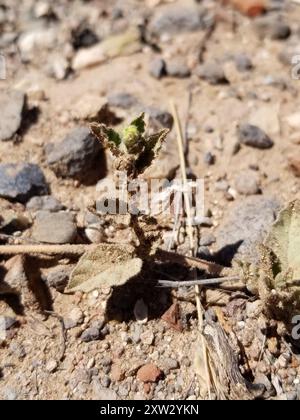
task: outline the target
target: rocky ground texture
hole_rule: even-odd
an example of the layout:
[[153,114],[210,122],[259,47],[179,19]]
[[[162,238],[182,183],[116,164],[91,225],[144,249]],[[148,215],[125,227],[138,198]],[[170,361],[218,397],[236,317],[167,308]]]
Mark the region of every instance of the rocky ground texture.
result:
[[[199,219],[200,234],[198,256],[230,266],[232,259],[255,263],[259,258],[258,245],[274,221],[280,208],[294,198],[300,198],[300,59],[300,6],[298,1],[270,0],[256,10],[254,18],[245,5],[250,2],[232,1],[234,9],[220,1],[134,0],[56,0],[3,0],[0,4],[0,52],[6,63],[6,78],[0,81],[0,243],[67,244],[113,242],[129,243],[131,239],[128,225],[112,226],[88,210],[95,200],[97,183],[112,173],[111,158],[89,131],[90,121],[99,121],[116,127],[145,110],[151,130],[167,127],[171,130],[160,157],[144,175],[147,179],[180,177],[176,137],[169,100],[176,102],[187,139],[189,172],[205,180],[205,218]],[[88,293],[63,293],[75,260],[63,256],[57,260],[0,256],[0,399],[199,399],[201,394],[195,358],[199,344],[196,307],[192,289],[184,287],[177,290],[158,288],[154,283],[160,278],[184,280],[186,273],[179,267],[162,267],[160,272],[149,271],[141,283],[113,290],[104,288]],[[214,288],[202,290],[204,309],[212,309],[229,337],[239,360],[240,370],[250,381],[265,387],[261,398],[300,400],[300,371],[299,344],[292,342],[286,325],[266,316],[262,301],[246,290],[225,291]],[[187,237],[180,230],[177,252],[186,253],[189,247]],[[171,231],[171,226],[164,229],[167,238]]]

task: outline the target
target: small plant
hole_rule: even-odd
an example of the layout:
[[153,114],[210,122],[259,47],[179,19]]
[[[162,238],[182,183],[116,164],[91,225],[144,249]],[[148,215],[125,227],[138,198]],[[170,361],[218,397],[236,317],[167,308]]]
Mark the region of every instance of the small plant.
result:
[[145,127],[144,112],[139,117],[134,120],[119,133],[103,124],[93,123],[91,125],[91,129],[93,133],[99,140],[104,147],[107,147],[115,158],[114,166],[117,171],[126,171],[128,178],[135,178],[144,172],[153,162],[158,155],[164,141],[169,131],[168,129],[164,129],[154,134],[150,135],[145,135]]

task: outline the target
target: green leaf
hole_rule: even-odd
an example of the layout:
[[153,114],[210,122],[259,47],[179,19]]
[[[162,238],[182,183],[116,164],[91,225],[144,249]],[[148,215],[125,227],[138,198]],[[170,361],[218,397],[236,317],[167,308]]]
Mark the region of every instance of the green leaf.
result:
[[130,126],[135,126],[137,129],[139,134],[141,135],[145,133],[145,123],[144,116],[145,118],[145,113],[142,113],[141,115],[130,123]]

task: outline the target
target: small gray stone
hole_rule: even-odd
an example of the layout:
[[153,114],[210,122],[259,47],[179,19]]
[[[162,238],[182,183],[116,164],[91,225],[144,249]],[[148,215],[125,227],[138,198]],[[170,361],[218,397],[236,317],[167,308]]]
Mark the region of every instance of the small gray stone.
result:
[[121,92],[119,93],[114,93],[109,95],[107,99],[108,101],[109,106],[114,107],[122,108],[125,109],[129,109],[136,105],[137,105],[137,99],[132,95],[128,93]]
[[103,172],[103,168],[99,167],[99,163],[101,163],[101,158],[100,158],[102,147],[99,142],[91,133],[87,127],[78,127],[70,132],[61,143],[50,144],[46,149],[47,162],[57,176],[66,177],[71,177],[86,181],[86,179],[90,170],[99,168],[99,175]]
[[190,76],[190,70],[187,65],[184,59],[180,57],[179,58],[175,58],[168,61],[166,67],[167,72],[168,76],[172,77],[181,78],[185,78]]
[[88,342],[95,341],[100,339],[100,332],[99,328],[95,327],[88,327],[81,335],[81,340],[84,342]]
[[260,189],[259,182],[260,182],[259,177],[257,172],[250,170],[246,170],[241,172],[236,176],[235,183],[235,187],[238,193],[242,194],[243,195],[254,195],[260,193]]
[[204,64],[199,66],[196,70],[196,74],[201,78],[213,85],[222,84],[227,84],[228,82],[225,75],[222,64],[216,61],[209,61],[211,62],[207,62]]
[[235,65],[238,71],[243,72],[249,71],[253,69],[253,65],[251,59],[245,54],[238,54],[234,56]]
[[202,234],[200,238],[200,246],[209,246],[215,243],[216,241],[216,239],[214,235],[210,233],[206,233],[208,234]]
[[1,329],[9,330],[11,328],[15,325],[16,325],[18,321],[14,318],[9,316],[0,316],[0,331],[1,333]]
[[1,111],[0,118],[0,141],[10,140],[20,127],[22,120],[22,114],[25,102],[25,98],[24,93],[18,91],[12,90],[1,90],[0,95],[0,107]]
[[111,383],[111,378],[110,380],[109,376],[105,375],[101,380],[101,385],[106,388],[110,388],[109,387]]
[[149,122],[151,126],[155,129],[158,129],[162,127],[170,129],[172,129],[173,125],[174,122],[173,117],[169,112],[152,106],[144,106],[140,107],[140,112],[145,112],[149,117]]
[[174,5],[167,5],[158,9],[151,20],[149,26],[150,33],[158,36],[166,33],[170,34],[174,34],[193,31],[205,28],[209,24],[211,24],[207,18],[207,12],[197,6],[181,5],[176,4]]
[[162,363],[162,367],[163,371],[167,374],[172,370],[177,369],[179,366],[179,364],[177,360],[170,358],[166,358]]
[[61,244],[72,243],[76,236],[77,231],[76,226],[74,222],[74,218],[72,214],[67,212],[63,212],[53,213],[45,211],[40,211],[36,214],[36,218],[34,222],[32,233],[32,237],[39,242],[55,244]]
[[25,202],[34,195],[47,194],[48,188],[44,175],[38,165],[27,163],[4,163],[0,165],[0,196],[9,199],[21,202]]
[[249,262],[256,262],[260,259],[260,254],[257,248],[260,243],[264,240],[266,234],[275,220],[280,206],[276,200],[271,198],[267,198],[262,196],[253,196],[249,197],[245,197],[242,202],[236,203],[231,209],[228,215],[216,230],[215,233],[217,240],[217,246],[219,250],[217,259],[224,263],[228,263],[234,257]]
[[250,124],[241,124],[238,128],[238,138],[241,144],[260,149],[268,149],[272,147],[274,143],[266,133],[258,127]]
[[49,287],[53,287],[58,291],[62,293],[65,288],[67,284],[69,279],[70,271],[71,271],[69,267],[68,267],[59,266],[54,268],[49,272],[45,278],[45,281]]
[[198,252],[197,256],[200,258],[205,259],[209,259],[211,258],[211,254],[209,248],[205,246],[201,246],[198,248]]
[[37,196],[33,197],[27,202],[26,206],[27,210],[35,211],[40,210],[45,210],[53,212],[56,212],[64,209],[64,207],[57,199],[50,195],[45,195],[47,196]]
[[257,300],[253,302],[247,302],[246,305],[246,309],[247,317],[252,318],[258,318],[258,317],[262,311],[263,307],[263,304],[261,300]]
[[159,79],[166,75],[166,65],[164,60],[160,58],[154,58],[150,63],[149,67],[149,71],[150,75],[157,79]]

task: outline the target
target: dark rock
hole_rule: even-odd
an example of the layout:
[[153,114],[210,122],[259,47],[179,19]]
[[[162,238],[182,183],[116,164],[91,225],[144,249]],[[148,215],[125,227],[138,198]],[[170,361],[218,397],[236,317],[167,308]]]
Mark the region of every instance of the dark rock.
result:
[[65,288],[68,282],[71,270],[67,267],[58,267],[60,266],[56,267],[48,273],[45,279],[45,281],[49,287],[54,287],[57,291],[62,292]]
[[39,211],[36,216],[33,227],[32,233],[32,237],[39,242],[55,244],[61,244],[72,243],[76,236],[77,231],[76,226],[74,222],[74,218],[72,214],[67,212],[61,212],[55,213],[44,211]]
[[253,69],[253,65],[251,59],[245,54],[238,54],[234,56],[235,65],[238,71],[243,72],[249,71]]
[[118,93],[110,94],[107,99],[108,101],[108,105],[112,107],[116,107],[125,109],[129,109],[136,105],[137,105],[137,99],[132,95],[128,93],[123,93],[122,92]]
[[84,25],[79,25],[79,27],[72,31],[72,44],[75,50],[79,49],[80,48],[84,48],[89,47],[97,43],[99,40],[98,36],[94,33],[92,29]]
[[182,58],[175,58],[168,61],[166,67],[167,72],[168,76],[172,77],[183,78],[189,77],[191,73],[184,59]]
[[274,222],[280,207],[277,201],[271,198],[266,198],[262,196],[245,197],[242,202],[236,204],[231,208],[230,212],[215,232],[217,240],[217,247],[219,250],[217,254],[217,259],[224,264],[229,264],[233,257],[254,263],[258,261],[260,256],[258,245],[262,243],[266,234]]
[[211,258],[211,254],[209,248],[206,246],[200,246],[198,249],[198,256],[197,254],[198,258],[200,258],[206,260],[210,260]]
[[45,195],[47,196],[37,196],[33,197],[27,202],[26,206],[27,210],[34,211],[40,210],[44,210],[54,212],[56,212],[64,209],[64,207],[57,199],[50,195]]
[[243,124],[238,127],[238,138],[240,143],[249,146],[260,149],[268,149],[272,147],[274,143],[265,132],[258,127],[250,124]]
[[48,193],[48,187],[43,173],[38,165],[26,163],[4,163],[0,165],[0,196],[9,199],[21,202],[25,202],[34,195],[42,195]]
[[238,193],[242,194],[243,195],[249,195],[260,194],[259,177],[258,173],[252,170],[246,170],[241,172],[236,176],[235,183],[235,187]]
[[[73,177],[85,181],[87,180],[88,174],[91,170],[99,167],[100,158],[102,147],[99,142],[91,133],[87,127],[78,127],[69,133],[62,142],[50,145],[46,150],[47,160],[48,163],[57,176],[66,177]],[[99,168],[99,177],[101,172],[104,168]]]
[[211,152],[207,152],[206,154],[205,152],[204,158],[204,162],[208,165],[214,165],[216,160],[215,154],[214,156]]
[[145,112],[149,117],[149,121],[153,128],[156,129],[163,128],[161,127],[172,129],[174,121],[173,118],[172,114],[171,114],[167,111],[165,111],[155,107],[142,107],[142,109],[141,110]]
[[84,342],[88,342],[95,341],[99,339],[100,339],[101,334],[99,328],[95,327],[88,327],[81,335],[81,340]]
[[217,62],[218,61],[209,61],[211,62],[207,62],[204,64],[199,66],[196,70],[196,74],[201,78],[213,85],[222,84],[228,84],[228,80],[226,78],[222,64]]
[[1,111],[0,118],[0,141],[10,140],[20,127],[22,120],[22,115],[25,103],[25,97],[24,93],[18,91],[12,90],[0,90],[0,107]]
[[154,58],[150,63],[149,67],[149,71],[150,75],[157,79],[159,79],[166,75],[166,64],[164,60],[160,58]]
[[174,4],[176,5],[167,5],[158,9],[151,20],[149,27],[150,32],[154,35],[159,36],[165,33],[174,34],[193,31],[205,28],[209,24],[211,24],[206,11],[196,6],[182,5]]

